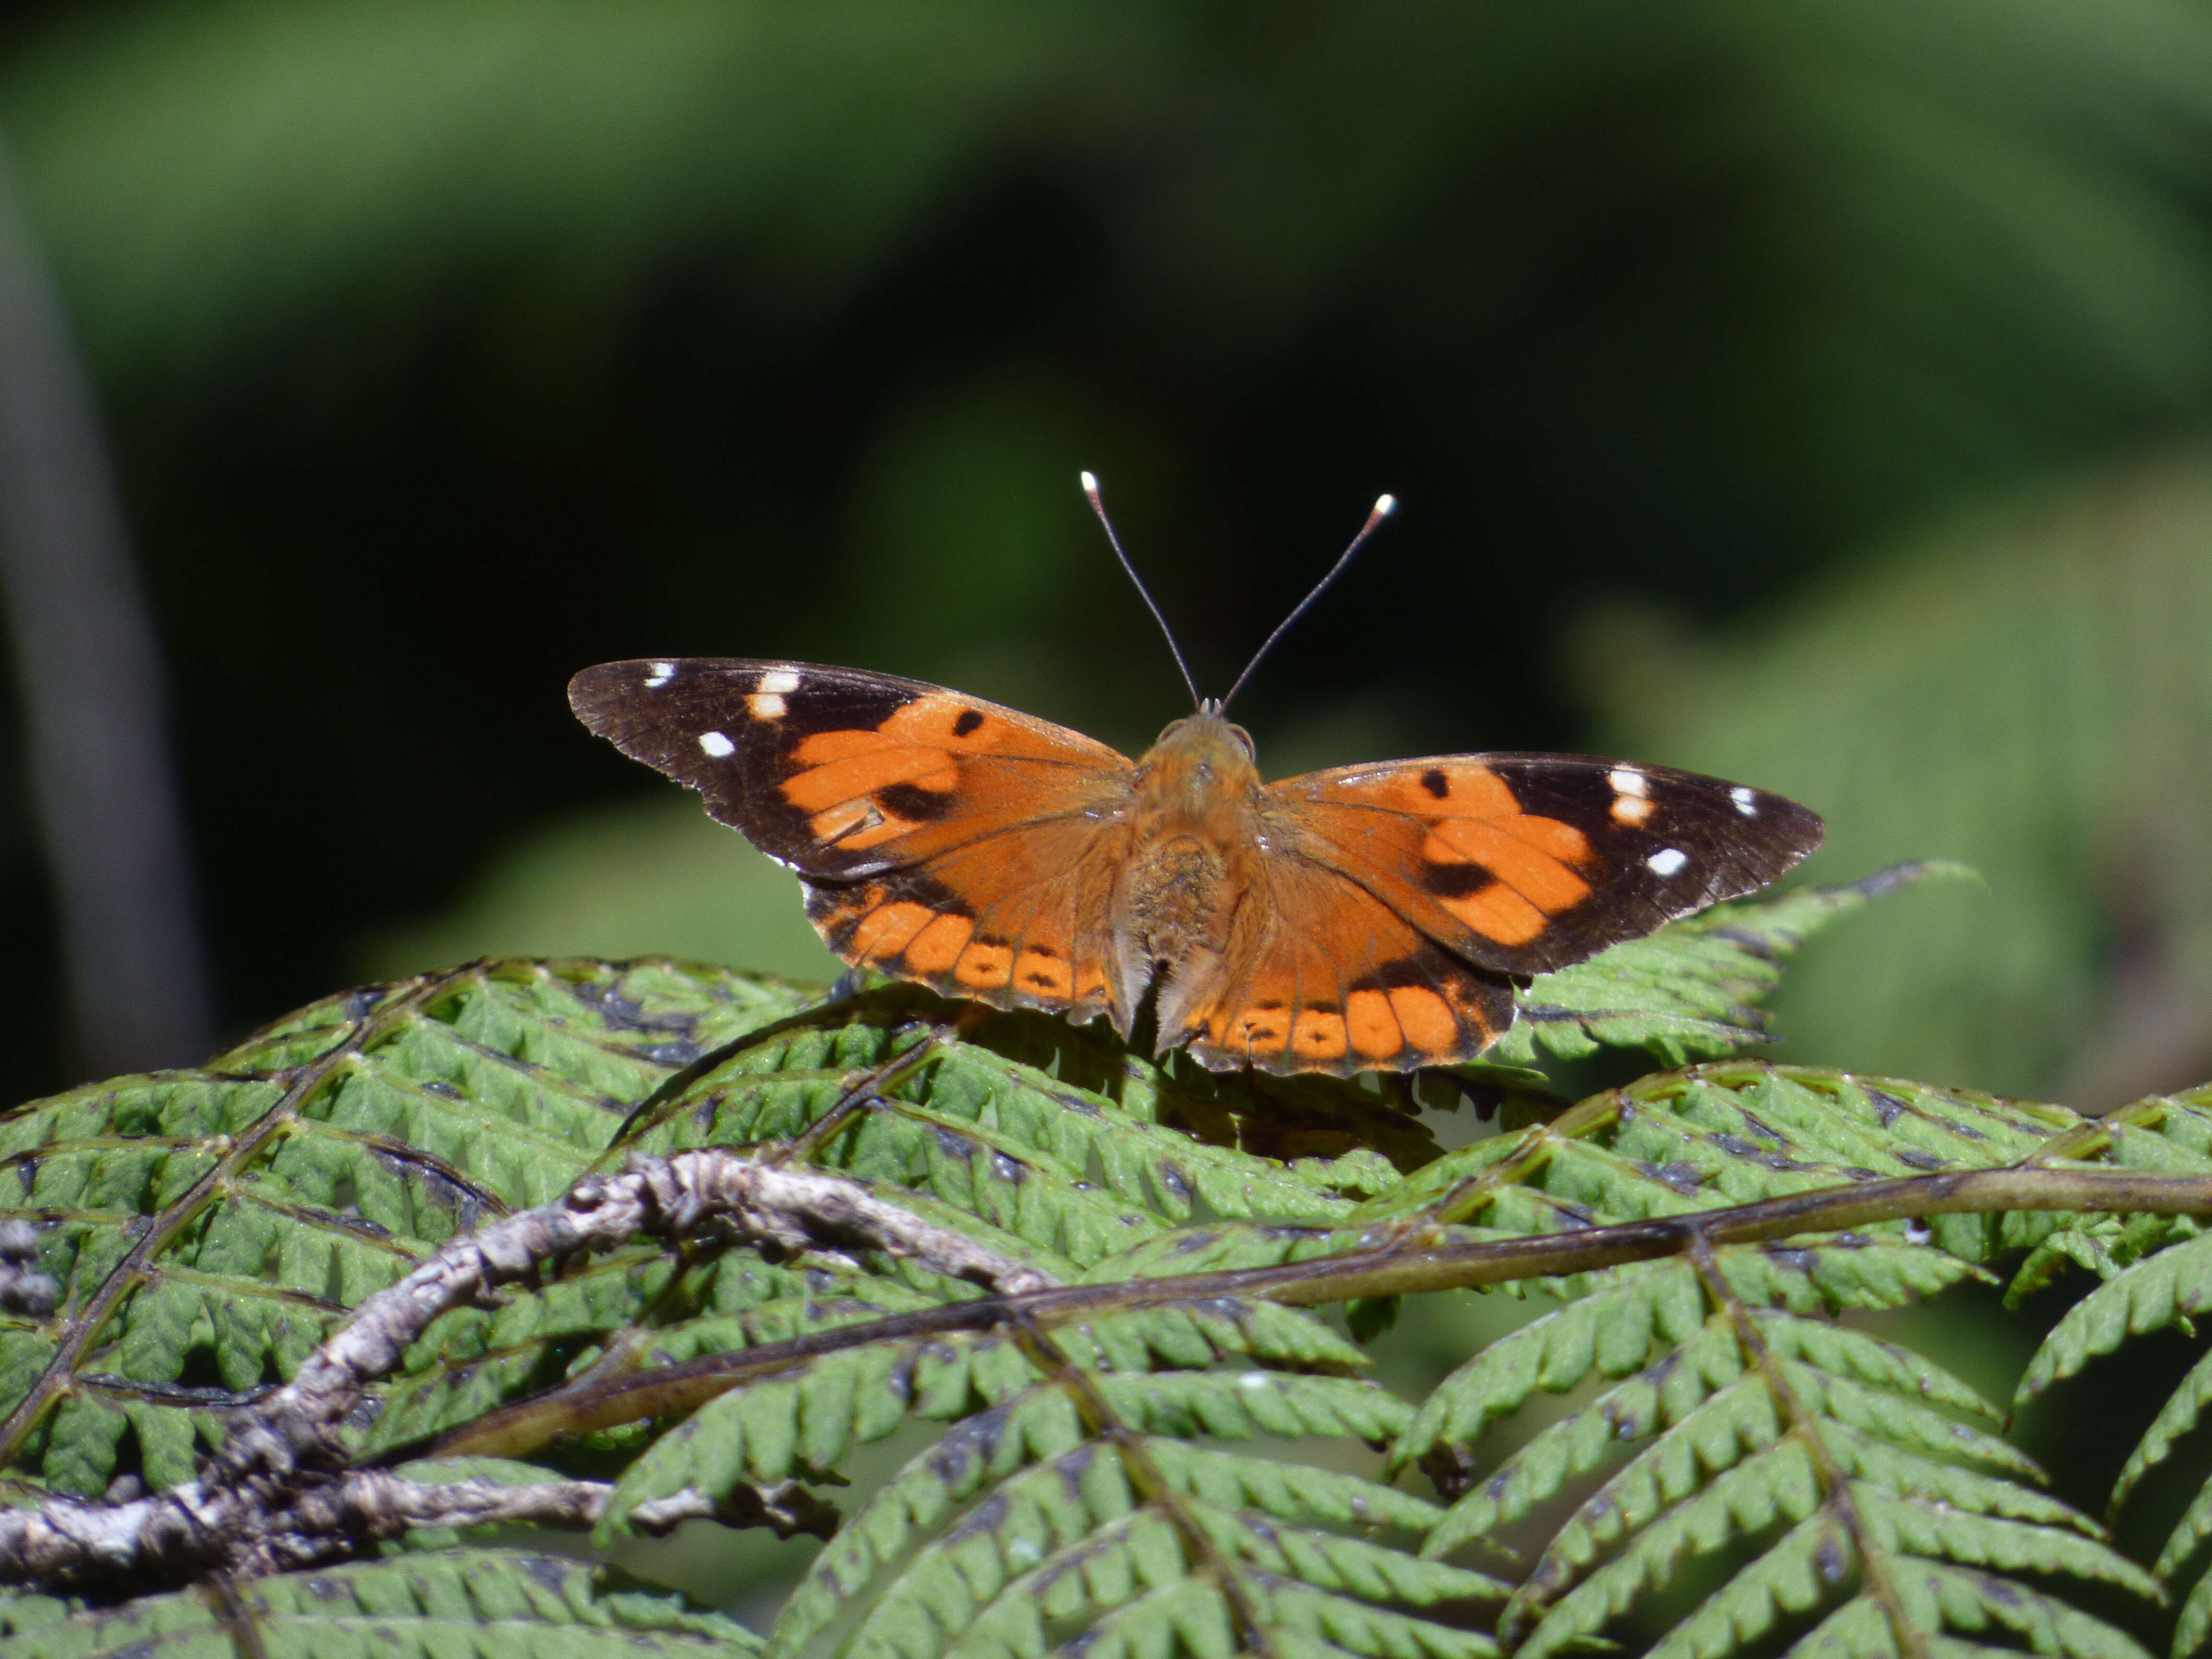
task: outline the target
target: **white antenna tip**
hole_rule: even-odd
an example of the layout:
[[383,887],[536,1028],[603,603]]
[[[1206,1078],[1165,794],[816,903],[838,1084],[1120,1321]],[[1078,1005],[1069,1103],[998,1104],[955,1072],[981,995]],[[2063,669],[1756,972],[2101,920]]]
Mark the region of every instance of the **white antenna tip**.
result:
[[1373,511],[1376,516],[1388,516],[1395,510],[1397,503],[1395,496],[1386,493],[1378,497]]
[[1086,495],[1096,495],[1098,491],[1097,481],[1094,474],[1086,470],[1081,472],[1079,476],[1082,489]]

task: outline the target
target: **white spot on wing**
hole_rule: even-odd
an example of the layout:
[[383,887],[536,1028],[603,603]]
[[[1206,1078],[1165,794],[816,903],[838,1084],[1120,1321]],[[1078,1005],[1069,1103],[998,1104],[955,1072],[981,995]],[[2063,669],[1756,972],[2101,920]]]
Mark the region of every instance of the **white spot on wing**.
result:
[[1617,822],[1632,827],[1640,825],[1650,817],[1655,809],[1654,803],[1646,798],[1626,793],[1615,795],[1611,806],[1610,816]]
[[736,745],[728,737],[720,731],[709,730],[700,734],[697,740],[700,747],[708,756],[717,758],[726,757],[734,752]]
[[1643,799],[1648,793],[1648,779],[1641,771],[1632,767],[1623,766],[1613,769],[1607,775],[1607,781],[1618,793]]
[[801,684],[801,676],[794,671],[787,669],[776,669],[763,673],[758,683],[757,692],[763,694],[779,696],[797,690]]
[[750,695],[747,699],[749,712],[757,720],[773,720],[781,719],[786,712],[786,704],[783,696],[775,693],[760,692]]
[[665,661],[655,661],[651,665],[651,672],[645,683],[648,689],[658,690],[670,683],[675,673],[675,664]]
[[1756,791],[1747,786],[1736,786],[1730,790],[1730,798],[1739,813],[1747,817],[1755,817],[1758,814]]
[[1688,863],[1688,855],[1679,848],[1665,848],[1650,855],[1646,860],[1647,866],[1656,873],[1663,878],[1673,878]]

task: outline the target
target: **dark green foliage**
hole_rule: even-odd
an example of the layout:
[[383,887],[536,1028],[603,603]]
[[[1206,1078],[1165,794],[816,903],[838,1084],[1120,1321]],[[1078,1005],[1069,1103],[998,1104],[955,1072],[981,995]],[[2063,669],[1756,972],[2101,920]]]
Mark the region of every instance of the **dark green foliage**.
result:
[[492,1549],[459,1549],[270,1578],[223,1594],[194,1589],[152,1596],[112,1609],[70,1617],[67,1607],[47,1597],[18,1596],[0,1608],[0,1650],[13,1659],[226,1659],[255,1640],[270,1659],[446,1659],[454,1655],[526,1654],[548,1659],[647,1659],[647,1656],[744,1656],[759,1651],[759,1642],[732,1620],[689,1608],[668,1594],[608,1583],[585,1564],[560,1556]]
[[[862,1242],[796,1251],[637,1241],[432,1324],[347,1430],[362,1455],[414,1457],[413,1479],[521,1480],[562,1469],[612,1477],[599,1538],[610,1544],[673,1502],[739,1515],[748,1492],[794,1480],[833,1493],[854,1449],[916,1423],[949,1425],[848,1511],[765,1640],[777,1659],[1041,1659],[1079,1636],[1085,1652],[1457,1659],[1579,1649],[1640,1609],[1697,1559],[1735,1552],[1717,1587],[1662,1641],[1668,1655],[1721,1655],[1784,1621],[1841,1656],[1945,1652],[1995,1626],[2053,1652],[2120,1659],[2131,1638],[2065,1599],[2077,1580],[2155,1600],[2162,1592],[2001,1436],[1998,1408],[1941,1365],[1837,1317],[1904,1306],[2012,1260],[2025,1286],[2079,1261],[2108,1279],[2056,1329],[2022,1395],[2212,1299],[2204,1242],[2187,1218],[1889,1209],[1845,1231],[1805,1224],[1725,1243],[1678,1224],[1853,1188],[2025,1166],[2192,1175],[2212,1169],[2212,1103],[2180,1096],[2090,1121],[2062,1108],[1735,1056],[1652,1074],[1560,1109],[1524,1091],[1492,1132],[1444,1153],[1395,1088],[1211,1075],[1040,1018],[973,1017],[898,985],[820,994],[704,968],[560,962],[488,963],[319,1004],[200,1073],[123,1081],[23,1108],[0,1124],[46,1267],[66,1289],[54,1318],[7,1317],[8,1447],[25,1495],[190,1479],[230,1408],[289,1372],[342,1315],[443,1242],[637,1154],[748,1144],[857,1179],[916,1221],[964,1236],[1060,1286],[1012,1304]],[[148,1638],[219,1650],[244,1616],[270,1650],[355,1641],[348,1606],[376,1607],[378,1651],[446,1651],[448,1620],[538,1618],[528,1650],[589,1655],[611,1640],[746,1652],[762,1638],[561,1567],[425,1533],[387,1559],[245,1587],[245,1614],[204,1588],[108,1609],[16,1596],[0,1654],[98,1654]],[[1894,878],[1732,906],[1530,988],[1531,1006],[1572,1010],[1512,1058],[1578,1054],[1594,1044],[1711,1054],[1756,1035],[1756,1001],[1802,933]],[[1360,1376],[1368,1355],[1299,1288],[1342,1261],[1534,1293],[1538,1310],[1413,1402]],[[2121,1496],[2194,1425],[2212,1387],[2200,1366],[2130,1463]],[[1490,1435],[1540,1395],[1574,1394],[1565,1413],[1498,1458]],[[1577,1257],[1595,1229],[1676,1226],[1642,1259]],[[1547,1261],[1467,1281],[1438,1275],[1512,1241],[1558,1248]],[[2212,1495],[2185,1517],[2157,1574],[2171,1577],[2212,1529]],[[1501,1577],[1500,1540],[1541,1524],[1533,1555]],[[2185,1644],[2212,1623],[2212,1590],[2184,1611]]]

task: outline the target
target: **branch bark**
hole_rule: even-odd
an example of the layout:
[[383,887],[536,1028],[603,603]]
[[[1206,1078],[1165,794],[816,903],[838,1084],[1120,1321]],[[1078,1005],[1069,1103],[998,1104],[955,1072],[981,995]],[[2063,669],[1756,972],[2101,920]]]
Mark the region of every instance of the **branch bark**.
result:
[[[261,1571],[327,1559],[315,1540],[374,1539],[436,1506],[348,1468],[336,1432],[373,1382],[395,1369],[408,1347],[445,1311],[478,1302],[576,1255],[610,1249],[635,1238],[748,1243],[775,1253],[858,1248],[884,1250],[1002,1294],[1027,1295],[1051,1286],[1050,1278],[878,1199],[861,1182],[816,1171],[782,1170],[726,1150],[709,1149],[665,1158],[636,1158],[619,1175],[586,1176],[558,1201],[509,1217],[444,1248],[394,1285],[370,1298],[303,1364],[290,1382],[233,1418],[224,1445],[199,1478],[164,1494],[112,1505],[55,1498],[35,1508],[0,1512],[0,1578],[53,1585]],[[447,1517],[418,1524],[473,1524]]]

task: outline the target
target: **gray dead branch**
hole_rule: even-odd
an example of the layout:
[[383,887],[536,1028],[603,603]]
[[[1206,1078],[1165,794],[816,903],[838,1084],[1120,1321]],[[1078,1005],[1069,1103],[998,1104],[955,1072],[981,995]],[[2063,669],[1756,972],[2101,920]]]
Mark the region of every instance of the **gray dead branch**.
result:
[[[301,1365],[291,1382],[233,1417],[224,1445],[198,1478],[166,1493],[112,1504],[54,1497],[35,1506],[0,1512],[0,1579],[55,1588],[176,1582],[220,1571],[236,1578],[316,1565],[418,1528],[477,1526],[506,1521],[577,1527],[597,1519],[610,1489],[598,1483],[554,1480],[513,1487],[477,1480],[434,1485],[349,1467],[337,1432],[373,1383],[394,1371],[406,1351],[442,1313],[488,1300],[505,1286],[533,1282],[569,1260],[647,1237],[665,1243],[746,1243],[774,1253],[883,1251],[1006,1295],[1048,1289],[1053,1280],[957,1233],[925,1223],[848,1177],[781,1167],[724,1149],[707,1149],[665,1158],[636,1158],[619,1174],[586,1176],[559,1200],[506,1218],[446,1246],[398,1283],[369,1299]],[[694,1516],[818,1534],[835,1522],[831,1510],[788,1486],[743,1492],[718,1506],[684,1492],[645,1507],[638,1519],[649,1530],[664,1530]]]

